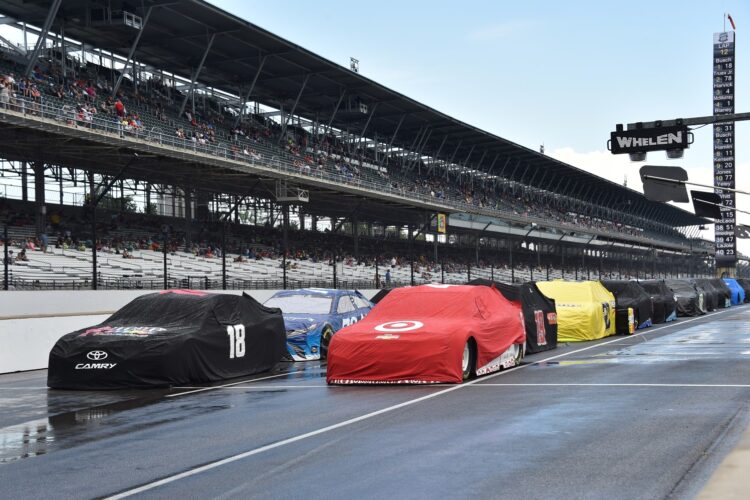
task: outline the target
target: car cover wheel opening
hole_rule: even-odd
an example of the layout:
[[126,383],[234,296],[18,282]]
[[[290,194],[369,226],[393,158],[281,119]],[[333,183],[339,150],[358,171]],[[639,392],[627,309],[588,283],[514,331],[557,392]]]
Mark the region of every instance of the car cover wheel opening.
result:
[[328,348],[333,334],[333,330],[330,326],[326,326],[321,334],[321,344],[320,348],[321,352],[321,357],[327,357]]
[[464,347],[462,355],[462,362],[461,366],[462,370],[462,380],[468,380],[474,377],[475,371],[476,350],[473,339],[468,339]]

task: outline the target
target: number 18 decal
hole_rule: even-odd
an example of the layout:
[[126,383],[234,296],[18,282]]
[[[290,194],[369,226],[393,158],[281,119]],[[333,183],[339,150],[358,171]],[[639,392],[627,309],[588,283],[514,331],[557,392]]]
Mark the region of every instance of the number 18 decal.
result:
[[231,359],[244,357],[245,353],[245,327],[241,324],[236,325],[231,325],[227,326],[227,333],[229,337],[229,342],[230,346],[229,353],[229,358]]

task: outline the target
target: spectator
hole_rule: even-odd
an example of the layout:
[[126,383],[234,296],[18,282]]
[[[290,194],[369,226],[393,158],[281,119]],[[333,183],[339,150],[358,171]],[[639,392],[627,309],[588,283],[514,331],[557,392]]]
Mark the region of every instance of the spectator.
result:
[[119,119],[120,118],[125,118],[125,107],[121,100],[118,98],[114,105],[116,113]]

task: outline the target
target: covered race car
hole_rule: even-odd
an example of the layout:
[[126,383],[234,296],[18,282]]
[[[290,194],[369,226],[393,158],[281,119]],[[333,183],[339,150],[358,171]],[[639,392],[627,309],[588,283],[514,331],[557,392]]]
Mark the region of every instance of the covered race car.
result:
[[714,278],[707,280],[712,284],[715,289],[721,291],[724,298],[723,305],[721,300],[719,300],[718,305],[719,308],[727,308],[731,307],[731,291],[727,285],[722,279],[718,278]]
[[557,321],[555,301],[542,293],[535,282],[526,282],[522,284],[508,284],[482,279],[474,279],[467,284],[476,285],[493,286],[499,290],[506,299],[520,303],[524,318],[526,333],[526,353],[530,354],[557,348]]
[[666,285],[662,280],[651,280],[649,281],[639,281],[640,286],[651,296],[654,313],[652,320],[656,324],[677,320],[677,303],[674,294]]
[[727,285],[731,292],[731,296],[730,297],[732,305],[736,305],[743,304],[745,300],[745,292],[742,286],[738,283],[736,279],[732,278],[723,278],[722,281]]
[[327,380],[329,384],[382,383],[458,383],[469,378],[517,365],[523,357],[525,336],[520,304],[506,300],[496,289],[482,286],[452,285],[423,285],[394,289],[361,321],[338,332],[331,341],[327,367]]
[[264,307],[248,295],[211,294],[197,291],[170,290],[141,296],[130,302],[99,325],[68,334],[59,339],[49,354],[48,387],[64,389],[107,389],[179,385],[212,382],[267,371],[276,365],[285,350],[283,318],[279,310]]
[[616,302],[614,297],[599,281],[591,281],[573,282],[557,280],[545,282],[537,282],[538,287],[545,295],[555,299],[558,324],[558,342],[571,342],[598,339],[611,335],[615,333],[615,316]]
[[[653,304],[650,296],[637,282],[625,280],[602,280],[602,284],[615,296],[616,304],[616,330],[618,334],[629,334],[634,332],[629,328],[638,329],[652,326],[653,322]],[[633,316],[633,323],[629,322],[631,311]]]
[[742,287],[745,292],[745,303],[750,302],[750,280],[743,278],[737,278],[736,280],[741,287]]
[[716,289],[710,281],[711,280],[698,278],[689,280],[695,286],[697,290],[704,292],[705,309],[708,312],[716,310],[724,300],[723,292]]
[[343,327],[353,324],[367,315],[373,306],[361,293],[355,290],[319,289],[311,288],[309,289],[287,290],[277,292],[263,304],[268,307],[280,308],[283,314],[287,339],[288,357],[296,361],[316,360],[326,356],[328,345],[333,334]]
[[692,283],[684,280],[671,279],[664,281],[668,288],[672,291],[677,302],[677,316],[696,316],[705,314],[705,300],[703,292],[696,289]]

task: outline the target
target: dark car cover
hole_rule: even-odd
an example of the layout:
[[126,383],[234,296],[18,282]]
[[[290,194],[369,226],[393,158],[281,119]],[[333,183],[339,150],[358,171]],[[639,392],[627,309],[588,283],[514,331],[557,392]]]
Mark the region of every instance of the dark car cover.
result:
[[697,316],[705,313],[704,298],[703,292],[696,289],[692,283],[684,280],[671,279],[664,282],[667,286],[675,295],[677,302],[677,312],[678,316]]
[[280,309],[264,307],[248,295],[211,294],[197,291],[174,290],[140,296],[123,307],[99,325],[67,334],[57,341],[49,355],[48,386],[53,388],[76,389],[106,389],[179,385],[212,382],[270,370],[281,358],[286,349],[286,337]]
[[535,282],[528,282],[521,284],[508,284],[482,279],[474,279],[467,284],[472,285],[495,286],[503,295],[508,300],[520,302],[524,318],[526,334],[526,353],[535,353],[557,348],[557,321],[555,303],[554,299],[547,297],[540,291]]
[[717,309],[721,303],[722,308],[724,299],[723,292],[717,289],[708,279],[697,278],[691,280],[695,287],[703,291],[704,293],[705,307],[708,312],[713,311]]
[[374,304],[377,304],[393,289],[389,288],[385,288],[380,290],[369,300]]
[[737,283],[742,287],[745,292],[745,298],[744,303],[750,302],[750,280],[743,278],[739,278],[735,280],[737,281]]
[[720,308],[727,308],[731,306],[731,291],[727,285],[722,279],[718,278],[708,279],[708,280],[715,289],[721,292],[723,300],[719,299],[718,306]]
[[[654,309],[650,294],[640,285],[636,282],[624,280],[602,280],[602,284],[615,296],[617,310],[619,315],[621,310],[633,309],[635,314],[636,328],[642,328],[652,326],[653,322]],[[622,330],[618,328],[617,334],[627,334],[631,332]]]
[[662,280],[651,280],[649,281],[639,281],[639,285],[650,295],[653,305],[653,314],[652,321],[656,324],[663,323],[675,318],[677,305],[674,294],[666,285]]

